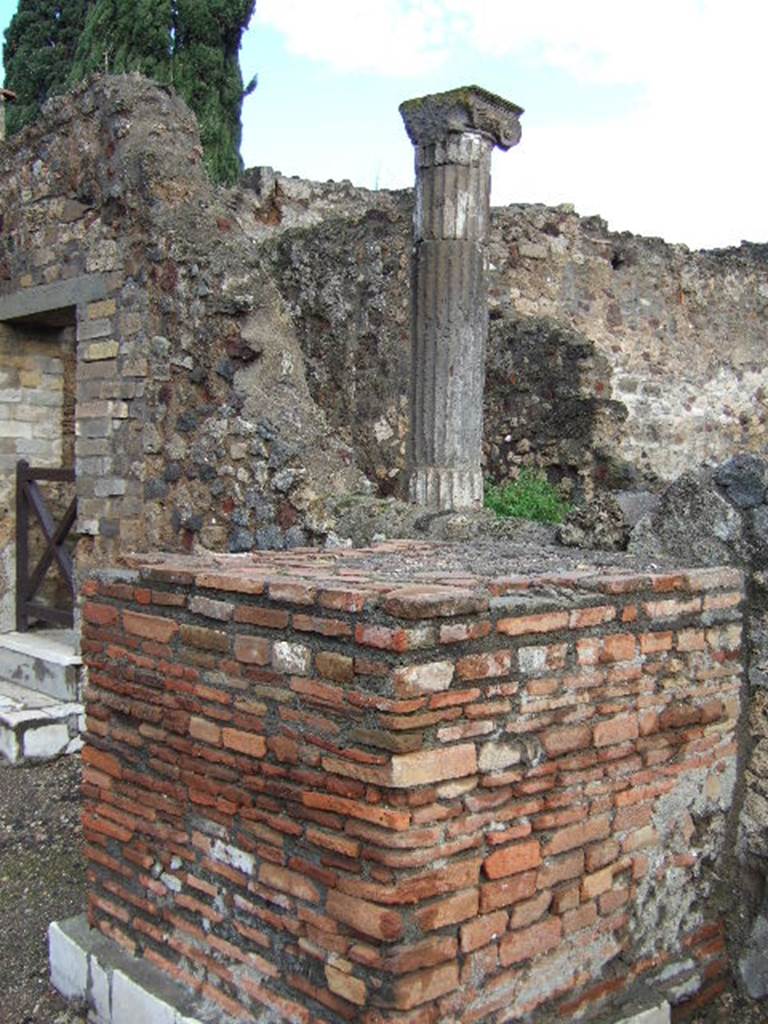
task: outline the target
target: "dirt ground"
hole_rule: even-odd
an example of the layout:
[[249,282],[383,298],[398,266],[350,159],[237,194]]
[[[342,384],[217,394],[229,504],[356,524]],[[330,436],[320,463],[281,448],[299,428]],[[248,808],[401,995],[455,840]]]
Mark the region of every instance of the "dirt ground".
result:
[[51,920],[66,918],[82,911],[84,904],[84,872],[81,849],[80,810],[80,758],[70,757],[45,765],[12,768],[0,763],[0,1024],[81,1024],[84,1018],[69,1010],[48,983],[47,950],[47,927]]
[[[11,768],[0,763],[0,1024],[85,1024],[85,1018],[67,1006],[50,987],[48,979],[46,930],[50,921],[66,918],[83,910],[84,877],[79,816],[80,762],[75,756],[42,766]],[[768,1024],[768,1007],[742,1001],[730,991],[705,1013],[696,1017],[691,1024]]]

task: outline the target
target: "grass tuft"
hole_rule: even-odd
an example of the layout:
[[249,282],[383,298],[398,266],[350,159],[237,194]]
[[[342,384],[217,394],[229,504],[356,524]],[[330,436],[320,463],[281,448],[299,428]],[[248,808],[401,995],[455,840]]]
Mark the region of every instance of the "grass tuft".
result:
[[486,483],[484,499],[484,505],[502,517],[511,517],[549,523],[561,523],[569,511],[569,506],[542,473],[527,468],[522,470],[517,480],[500,485],[490,482]]

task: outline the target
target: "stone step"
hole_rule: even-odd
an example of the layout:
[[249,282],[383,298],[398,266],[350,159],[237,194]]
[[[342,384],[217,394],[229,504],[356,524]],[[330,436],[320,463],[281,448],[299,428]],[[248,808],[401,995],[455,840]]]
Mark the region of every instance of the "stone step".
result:
[[73,701],[61,701],[10,682],[0,679],[0,759],[14,765],[32,761],[45,761],[78,751],[84,746],[80,735],[84,727],[84,709],[80,703]]
[[81,659],[77,651],[74,631],[46,629],[24,633],[14,632],[0,634],[0,681],[6,681],[63,702],[76,702],[79,697],[79,682]]

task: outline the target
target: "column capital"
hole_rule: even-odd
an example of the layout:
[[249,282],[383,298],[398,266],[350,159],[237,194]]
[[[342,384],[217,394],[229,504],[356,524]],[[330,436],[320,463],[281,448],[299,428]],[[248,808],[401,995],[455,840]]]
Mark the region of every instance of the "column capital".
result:
[[416,146],[423,146],[446,141],[450,135],[469,133],[480,133],[504,151],[519,143],[521,132],[519,119],[523,111],[520,107],[477,86],[471,85],[444,92],[407,100],[400,105],[399,109],[411,142]]

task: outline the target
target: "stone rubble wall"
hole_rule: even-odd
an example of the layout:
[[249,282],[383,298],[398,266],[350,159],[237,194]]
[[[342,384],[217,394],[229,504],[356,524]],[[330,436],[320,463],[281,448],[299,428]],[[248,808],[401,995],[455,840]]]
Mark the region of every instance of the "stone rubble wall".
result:
[[[745,244],[736,249],[699,253],[655,239],[610,232],[599,217],[580,217],[568,206],[513,205],[493,211],[490,245],[490,335],[486,366],[485,465],[488,475],[503,480],[527,463],[547,467],[553,478],[570,480],[589,490],[595,484],[629,489],[669,482],[693,462],[721,459],[735,451],[760,451],[766,444],[766,372],[762,355],[767,341],[768,263],[765,246]],[[246,179],[256,191],[245,190],[237,214],[245,230],[262,243],[263,254],[290,309],[303,350],[312,394],[355,450],[358,460],[383,494],[392,493],[403,465],[407,427],[406,386],[409,363],[410,311],[411,193],[367,192],[345,184],[321,186],[260,169]]]
[[[441,577],[440,572],[378,574],[365,567],[371,550],[194,559],[157,555],[126,570],[95,574],[85,586],[83,651],[89,667],[84,792],[90,923],[124,949],[147,960],[233,1017],[266,1014],[280,1020],[420,1024],[592,1016],[618,1003],[641,979],[651,983],[674,1004],[674,1020],[683,1020],[726,987],[727,961],[721,921],[732,894],[719,888],[721,858],[729,856],[741,680],[742,574],[726,568],[657,573],[580,571],[536,577]],[[395,565],[434,550],[409,541],[379,547]]]
[[[28,303],[56,290],[77,328],[77,456],[82,564],[104,564],[125,548],[244,550],[323,542],[335,524],[327,498],[365,489],[396,494],[404,467],[410,339],[411,193],[367,192],[346,182],[321,184],[286,178],[263,167],[247,173],[240,189],[213,189],[204,177],[195,121],[179,99],[137,76],[99,77],[49,104],[39,122],[0,147],[0,303]],[[500,479],[534,463],[587,492],[597,482],[620,488],[656,486],[693,460],[764,446],[765,251],[757,245],[710,254],[609,232],[598,218],[580,218],[569,209],[519,206],[494,211],[490,256],[490,338],[487,361],[485,468]]]
[[[205,178],[195,120],[179,99],[138,76],[98,77],[50,103],[37,123],[0,147],[0,208],[4,228],[0,244],[0,307],[9,319],[23,314],[33,326],[65,306],[77,334],[77,464],[81,566],[107,563],[120,550],[153,546],[187,550],[199,544],[218,550],[289,546],[323,539],[329,528],[323,498],[365,487],[349,449],[335,437],[307,388],[301,353],[280,298],[230,211],[231,193],[213,188]],[[9,373],[27,345],[19,336],[1,370]]]
[[666,559],[695,558],[698,564],[729,564],[744,572],[747,600],[744,624],[748,694],[741,729],[742,768],[740,775],[742,792],[738,829],[733,839],[739,857],[733,865],[732,889],[739,894],[727,917],[731,947],[739,952],[739,975],[750,997],[764,999],[768,994],[768,975],[765,964],[765,936],[768,931],[768,850],[765,843],[768,806],[768,460],[744,455],[732,458],[716,468],[692,470],[683,475],[661,494],[658,506],[639,521],[630,538],[630,549],[637,557]]

